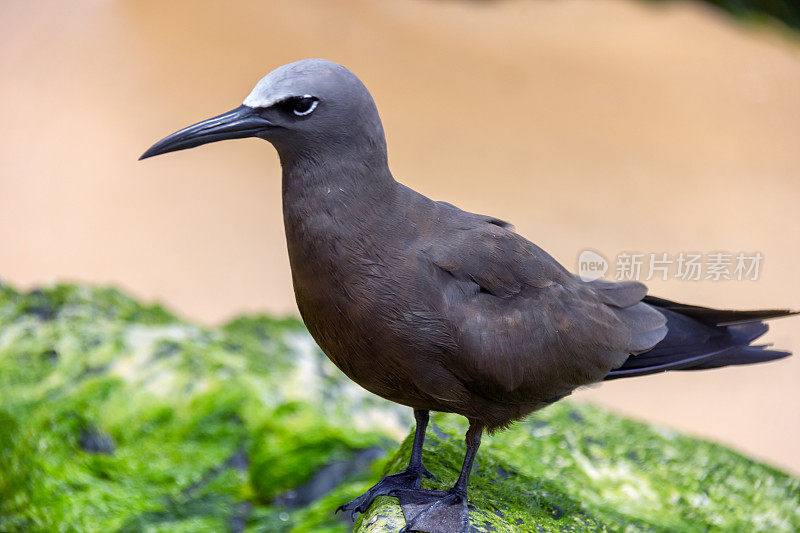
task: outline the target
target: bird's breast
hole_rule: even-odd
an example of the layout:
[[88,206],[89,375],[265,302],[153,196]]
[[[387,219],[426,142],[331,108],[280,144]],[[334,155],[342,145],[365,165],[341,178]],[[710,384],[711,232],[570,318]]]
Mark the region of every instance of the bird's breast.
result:
[[304,220],[302,226],[287,227],[287,241],[295,295],[302,319],[317,343],[331,360],[349,377],[372,392],[387,397],[393,394],[392,389],[398,388],[404,374],[398,353],[399,343],[392,331],[386,300],[391,291],[388,287],[389,275],[386,267],[375,257],[376,249],[368,235],[359,237],[357,232],[342,236],[343,228],[329,225],[323,235],[317,225],[326,225],[320,219],[325,217],[312,217],[317,220]]

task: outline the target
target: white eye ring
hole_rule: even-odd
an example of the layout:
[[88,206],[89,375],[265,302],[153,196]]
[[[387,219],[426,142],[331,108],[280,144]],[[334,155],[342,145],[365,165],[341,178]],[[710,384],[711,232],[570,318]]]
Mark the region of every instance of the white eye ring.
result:
[[[304,116],[308,115],[314,111],[318,104],[318,99],[313,99],[312,103],[308,109],[304,111],[300,112],[293,108],[293,113],[298,116]],[[303,98],[314,98],[310,95],[303,95]]]

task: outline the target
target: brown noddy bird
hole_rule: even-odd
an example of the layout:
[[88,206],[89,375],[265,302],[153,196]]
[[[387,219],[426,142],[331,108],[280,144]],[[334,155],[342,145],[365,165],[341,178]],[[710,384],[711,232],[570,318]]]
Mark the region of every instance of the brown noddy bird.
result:
[[[256,137],[269,141],[278,151],[282,168],[283,215],[296,300],[306,326],[322,350],[349,378],[376,395],[413,408],[417,424],[410,462],[405,471],[385,477],[363,495],[339,508],[363,513],[378,494],[398,496],[410,531],[463,532],[468,531],[467,490],[469,474],[484,431],[495,431],[570,394],[576,388],[597,382],[673,370],[694,370],[771,361],[790,354],[750,344],[768,330],[762,320],[794,314],[786,310],[721,310],[682,304],[648,295],[646,286],[637,282],[582,281],[500,219],[463,211],[448,203],[431,200],[396,181],[389,170],[383,129],[374,101],[362,82],[346,68],[326,60],[310,59],[284,65],[262,78],[240,107],[172,134],[145,151],[141,159],[225,139]],[[455,412],[467,418],[466,452],[460,477],[449,491],[420,490],[421,475],[429,476],[421,455],[429,411]]]

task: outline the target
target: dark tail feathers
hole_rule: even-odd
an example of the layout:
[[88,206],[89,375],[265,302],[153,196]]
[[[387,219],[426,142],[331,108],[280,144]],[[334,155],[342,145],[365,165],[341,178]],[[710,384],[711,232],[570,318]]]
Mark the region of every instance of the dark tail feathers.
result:
[[764,334],[769,327],[761,321],[798,314],[788,310],[756,310],[750,311],[720,310],[683,304],[647,295],[642,302],[654,307],[666,316],[668,332],[665,338],[649,351],[629,357],[623,365],[607,374],[605,380],[646,375],[672,370],[700,370],[726,366],[759,363],[787,357],[791,352],[767,349],[764,345],[750,346],[751,342]]

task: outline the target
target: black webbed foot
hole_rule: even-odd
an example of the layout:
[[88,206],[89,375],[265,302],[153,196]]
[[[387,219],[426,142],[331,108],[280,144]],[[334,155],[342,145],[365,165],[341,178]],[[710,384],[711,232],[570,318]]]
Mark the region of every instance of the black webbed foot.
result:
[[466,493],[453,489],[446,491],[434,491],[418,489],[397,490],[391,494],[399,499],[402,511],[406,520],[406,525],[400,532],[422,531],[430,533],[467,533],[469,529],[469,520]]
[[402,490],[419,489],[420,485],[420,480],[423,475],[429,478],[434,477],[423,465],[420,469],[415,469],[410,467],[399,473],[386,476],[362,495],[349,502],[338,507],[336,513],[343,511],[351,511],[351,518],[354,522],[357,513],[363,513],[368,509],[374,499],[381,495],[388,495],[395,491]]
[[423,465],[421,467],[421,474],[428,479],[431,479],[438,482],[438,478],[433,474]]

